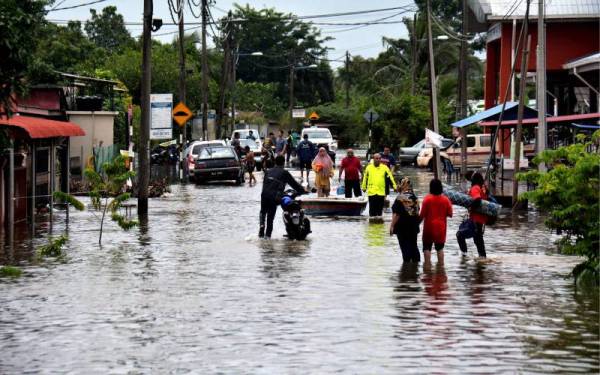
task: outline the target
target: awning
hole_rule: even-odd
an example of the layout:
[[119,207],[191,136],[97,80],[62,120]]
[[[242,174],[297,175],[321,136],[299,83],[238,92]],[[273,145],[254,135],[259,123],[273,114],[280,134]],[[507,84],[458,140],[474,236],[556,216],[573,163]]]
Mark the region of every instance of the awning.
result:
[[75,123],[64,121],[58,121],[35,117],[14,115],[12,118],[0,117],[0,126],[11,126],[20,128],[26,131],[31,139],[36,139],[78,136],[84,136],[85,132]]
[[[545,121],[550,124],[552,123],[569,122],[569,123],[583,120],[596,119],[600,119],[600,113],[589,113],[585,114],[566,115],[560,116],[548,116]],[[537,125],[538,121],[537,116],[536,118],[523,119],[523,125]],[[508,127],[516,126],[517,122],[516,120],[510,120],[506,121],[503,121],[501,127],[507,126]],[[495,126],[499,125],[497,121],[488,121],[486,122],[482,122],[480,125],[484,127]]]
[[[485,120],[491,121],[492,120],[498,121],[503,105],[501,104],[496,106],[475,114],[471,116],[455,122],[451,124],[451,126],[461,128],[470,125],[478,123]],[[503,124],[505,120],[512,120],[517,118],[518,104],[517,102],[506,102],[503,118]],[[526,106],[525,105],[524,114],[524,118],[532,118],[537,117],[537,111]]]
[[578,129],[589,130],[598,130],[600,129],[600,125],[596,124],[583,124],[571,123],[570,125]]

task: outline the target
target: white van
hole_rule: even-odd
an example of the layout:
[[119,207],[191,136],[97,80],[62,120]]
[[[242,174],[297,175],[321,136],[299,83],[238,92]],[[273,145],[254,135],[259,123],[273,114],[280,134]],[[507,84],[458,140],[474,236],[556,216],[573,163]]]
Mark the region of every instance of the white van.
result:
[[318,147],[322,147],[327,146],[328,150],[334,153],[337,151],[338,145],[337,141],[333,139],[332,135],[329,129],[325,128],[311,127],[309,128],[304,128],[301,133],[301,139],[303,139],[305,134],[309,135],[308,136],[308,140],[310,141]]

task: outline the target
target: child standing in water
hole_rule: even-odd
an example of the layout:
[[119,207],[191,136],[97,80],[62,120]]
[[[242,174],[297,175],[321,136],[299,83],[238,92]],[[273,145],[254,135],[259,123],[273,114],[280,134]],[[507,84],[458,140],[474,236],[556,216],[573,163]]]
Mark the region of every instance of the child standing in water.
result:
[[252,151],[251,150],[249,146],[245,146],[245,157],[244,161],[246,169],[249,175],[249,185],[253,185],[253,182],[256,183],[256,179],[253,173],[255,168],[256,164],[254,157],[254,152]]
[[430,193],[423,200],[420,213],[420,217],[424,222],[422,239],[423,243],[424,258],[425,264],[429,264],[431,260],[431,252],[434,245],[437,252],[439,265],[444,263],[444,255],[443,251],[446,240],[447,218],[453,216],[452,205],[449,199],[443,195],[443,187],[441,181],[437,179],[433,179],[430,183]]

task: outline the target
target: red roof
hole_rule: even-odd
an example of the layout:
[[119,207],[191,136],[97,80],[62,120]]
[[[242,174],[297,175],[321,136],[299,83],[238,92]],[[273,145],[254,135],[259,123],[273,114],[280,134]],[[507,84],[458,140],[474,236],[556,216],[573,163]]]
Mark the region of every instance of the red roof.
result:
[[[570,122],[577,121],[595,119],[600,119],[600,113],[588,113],[586,114],[565,115],[561,116],[549,116],[545,119],[547,123]],[[537,118],[530,118],[528,119],[523,119],[522,124],[525,125],[535,125],[539,122]],[[488,126],[495,126],[499,125],[497,121],[489,121],[485,122],[481,122],[480,125],[485,127]],[[508,120],[502,122],[502,126],[514,126],[517,124],[517,120]]]
[[36,139],[60,137],[82,136],[86,134],[77,124],[65,121],[58,121],[42,118],[16,115],[10,118],[0,117],[0,126],[11,126],[18,127],[26,131],[32,139]]

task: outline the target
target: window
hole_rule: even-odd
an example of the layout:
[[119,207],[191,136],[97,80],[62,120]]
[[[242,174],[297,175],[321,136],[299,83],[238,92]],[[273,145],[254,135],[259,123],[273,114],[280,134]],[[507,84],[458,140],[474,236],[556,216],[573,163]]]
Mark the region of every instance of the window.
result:
[[491,145],[491,137],[490,135],[480,136],[480,146],[483,147],[490,147]]
[[332,137],[330,132],[327,130],[320,130],[316,131],[310,131],[305,133],[308,134],[309,139],[317,139],[330,138]]
[[476,142],[475,137],[469,136],[467,136],[467,147],[475,147]]
[[228,147],[213,148],[209,147],[204,147],[200,152],[199,159],[202,160],[210,159],[229,158],[235,158],[235,155],[232,149]]

